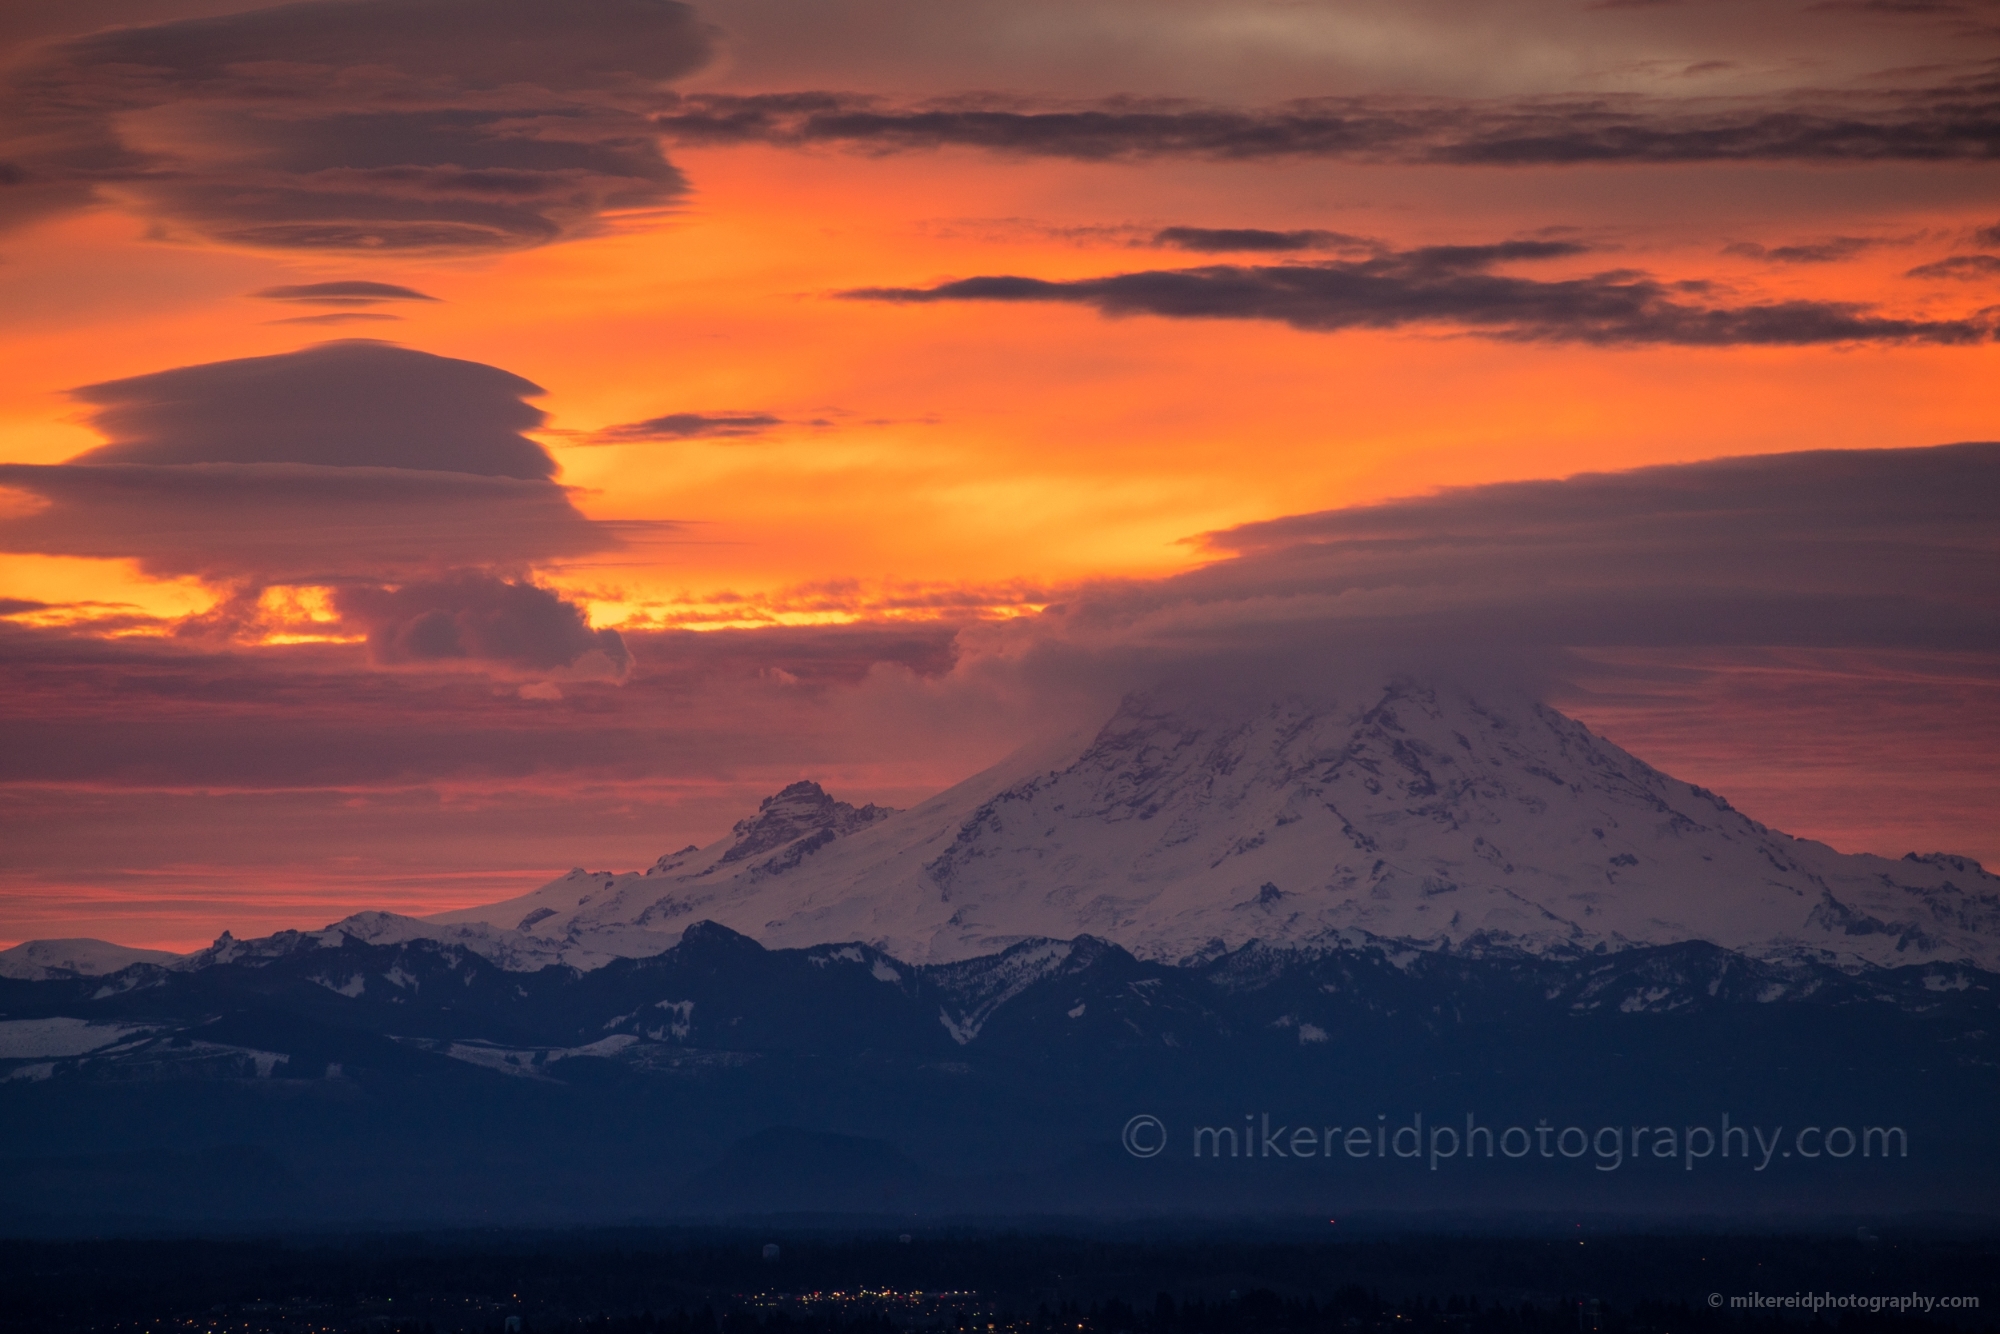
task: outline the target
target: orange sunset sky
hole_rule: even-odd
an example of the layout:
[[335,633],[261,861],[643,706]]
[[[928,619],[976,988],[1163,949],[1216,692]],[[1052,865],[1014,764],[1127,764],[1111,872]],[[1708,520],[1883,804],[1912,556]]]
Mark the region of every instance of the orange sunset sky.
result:
[[[1912,451],[2000,437],[2000,17],[1985,3],[1355,3],[1318,0],[916,4],[911,0],[328,0],[262,9],[236,0],[19,4],[0,97],[0,672],[5,672],[0,941],[83,935],[179,949],[376,908],[425,913],[514,894],[574,864],[625,868],[720,834],[784,782],[814,776],[843,799],[905,805],[996,760],[1038,728],[1077,725],[1175,654],[1159,608],[1234,605],[1256,626],[1309,620],[1331,658],[1385,652],[1335,595],[1351,567],[1322,534],[1305,575],[1226,530],[1459,489],[1505,521],[1509,483],[1807,451]],[[1640,550],[1614,521],[1506,576],[1417,507],[1393,541],[1448,553],[1367,581],[1401,616],[1524,606],[1588,584],[1593,607],[1681,607],[1671,615],[1552,611],[1529,656],[1552,701],[1646,759],[1780,828],[1852,851],[2000,854],[2000,460],[1975,449],[1949,472],[1889,470],[1815,509],[1820,463],[1801,463],[1784,528],[1748,517],[1726,546],[1693,517]],[[1661,475],[1687,514],[1739,512],[1728,470]],[[467,423],[448,459],[430,422]],[[252,359],[243,373],[161,374]]]

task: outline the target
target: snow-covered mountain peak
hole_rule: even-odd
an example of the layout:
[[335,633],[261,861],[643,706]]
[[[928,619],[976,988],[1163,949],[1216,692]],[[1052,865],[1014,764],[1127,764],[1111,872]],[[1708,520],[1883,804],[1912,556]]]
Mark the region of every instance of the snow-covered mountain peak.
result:
[[655,950],[704,917],[777,947],[861,939],[906,959],[939,963],[1002,951],[1019,942],[1096,936],[1153,959],[1207,958],[1254,940],[1282,948],[1386,940],[1414,948],[1547,954],[1699,940],[1769,957],[1798,953],[1856,964],[1948,960],[2000,964],[2000,882],[1968,859],[1936,854],[1897,861],[1842,853],[1765,828],[1714,794],[1665,775],[1561,714],[1520,693],[1400,679],[1316,696],[1132,695],[1096,733],[1021,755],[899,814],[839,802],[811,783],[785,789],[716,845],[666,859],[643,876],[574,874],[520,899],[435,920],[527,929],[570,962]]
[[[1378,949],[1414,961],[1427,952],[1561,956],[1699,941],[1766,960],[1819,960],[1849,967],[1937,962],[2000,969],[2000,877],[1955,854],[1850,855],[1764,827],[1712,793],[1665,774],[1521,692],[1398,679],[1311,695],[1162,693],[1129,696],[1099,730],[1040,744],[903,812],[838,800],[813,781],[790,784],[712,844],[668,855],[641,873],[576,870],[516,899],[421,919],[362,912],[323,930],[217,944],[168,966],[189,969],[358,943],[436,940],[521,971],[558,963],[581,969],[663,953],[702,921],[776,948],[856,942],[910,963],[935,964],[1006,954],[997,976],[1035,978],[1107,942],[1149,961],[1208,961],[1253,944],[1276,951]],[[968,993],[948,1021],[975,1033],[986,996]],[[0,954],[0,976],[23,949]]]
[[[593,872],[579,868],[531,893],[496,904],[441,914],[426,920],[432,925],[460,932],[498,931],[521,939],[520,956],[590,968],[618,957],[646,957],[672,947],[714,897],[713,893],[680,891],[684,884],[751,886],[793,873],[829,846],[891,820],[899,811],[874,804],[859,807],[833,798],[816,782],[800,781],[763,800],[756,814],[734,824],[730,836],[705,847],[689,847],[663,857],[642,873]],[[493,958],[492,947],[467,939],[466,943]]]
[[1332,939],[1344,932],[1453,948],[1555,952],[1700,939],[1767,954],[1800,950],[1873,963],[2000,956],[2000,882],[1967,859],[1853,857],[1764,828],[1712,793],[1666,776],[1550,708],[1522,696],[1399,680],[1338,702],[1280,698],[1256,704],[1131,697],[1070,766],[1015,783],[971,812],[926,870],[963,928],[1018,920],[1026,902],[1067,910],[1076,926],[1156,957],[1180,957],[1253,939],[1289,944]]

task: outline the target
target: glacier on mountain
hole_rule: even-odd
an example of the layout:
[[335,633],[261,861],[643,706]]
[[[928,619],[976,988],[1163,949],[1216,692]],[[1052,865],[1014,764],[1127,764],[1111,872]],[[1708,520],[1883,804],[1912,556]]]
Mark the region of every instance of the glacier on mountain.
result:
[[1426,949],[1568,954],[1697,940],[1762,957],[1809,956],[1853,965],[1953,961],[2000,967],[2000,880],[1969,859],[1939,853],[1895,859],[1847,854],[1766,828],[1712,793],[1666,775],[1532,698],[1402,680],[1331,703],[1272,697],[1252,706],[1185,695],[1130,696],[1101,730],[1026,752],[901,813],[838,802],[810,782],[791,785],[716,844],[671,854],[641,873],[575,872],[518,899],[432,917],[422,929],[457,933],[488,957],[557,958],[579,967],[659,952],[688,922],[710,919],[778,948],[859,939],[907,961],[939,963],[995,953],[1019,942],[1096,936],[1158,961],[1208,959],[1252,941],[1279,946],[1395,941]]

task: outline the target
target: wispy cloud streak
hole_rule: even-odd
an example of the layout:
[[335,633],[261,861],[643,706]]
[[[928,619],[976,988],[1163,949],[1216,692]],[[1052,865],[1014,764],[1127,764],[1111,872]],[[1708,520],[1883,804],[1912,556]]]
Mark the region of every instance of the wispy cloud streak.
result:
[[1225,160],[1307,157],[1365,162],[1521,166],[1599,163],[1983,161],[2000,157],[2000,89],[1979,85],[1864,93],[1803,93],[1780,98],[1679,100],[1626,96],[1456,100],[1385,97],[1315,98],[1247,108],[1124,98],[1057,106],[962,98],[910,105],[842,92],[683,95],[657,122],[672,140],[691,145],[770,144],[797,147],[832,147],[878,153],[969,148],[1019,155],[1108,162],[1178,156]]
[[1710,285],[1699,281],[1670,283],[1627,268],[1549,280],[1493,271],[1505,263],[1574,258],[1587,252],[1580,244],[1552,241],[1514,241],[1490,245],[1429,247],[1314,263],[1152,270],[1059,281],[1012,275],[977,276],[919,288],[875,287],[841,293],[847,299],[913,304],[966,301],[1081,304],[1108,316],[1268,320],[1315,332],[1420,326],[1457,328],[1501,340],[1602,345],[1793,346],[1851,343],[1977,344],[1994,338],[1994,318],[1990,311],[1955,319],[1899,318],[1858,302],[1803,299],[1739,303],[1705,299]]
[[[777,415],[761,412],[721,412],[715,413],[677,412],[639,421],[604,427],[570,443],[580,445],[610,445],[710,439],[745,439],[763,436],[775,429],[792,423]],[[812,421],[809,425],[824,426],[825,421]]]

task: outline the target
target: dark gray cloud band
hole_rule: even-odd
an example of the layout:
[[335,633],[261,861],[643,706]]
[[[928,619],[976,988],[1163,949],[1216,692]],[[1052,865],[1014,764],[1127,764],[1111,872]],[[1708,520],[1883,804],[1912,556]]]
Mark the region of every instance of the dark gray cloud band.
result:
[[1897,319],[1860,303],[1806,300],[1735,304],[1706,300],[1704,282],[1669,283],[1629,269],[1547,280],[1493,271],[1504,263],[1574,258],[1586,248],[1569,242],[1517,241],[1492,245],[1429,247],[1319,263],[1153,270],[1062,282],[1008,275],[971,277],[924,288],[866,288],[841,294],[850,299],[916,304],[963,301],[1069,303],[1089,306],[1108,316],[1150,315],[1183,319],[1246,319],[1280,321],[1300,330],[1392,329],[1412,326],[1455,327],[1499,339],[1603,345],[1778,346],[1854,343],[1976,344],[1994,338],[1995,318],[1989,311],[1961,319]]
[[[648,116],[664,83],[707,63],[712,32],[675,0],[583,0],[562,7],[533,0],[312,0],[223,16],[112,30],[57,44],[16,69],[4,92],[9,131],[0,144],[0,222],[114,197],[163,223],[238,244],[289,249],[475,251],[539,244],[591,228],[608,212],[669,206],[686,189],[683,177],[661,154]],[[134,139],[126,127],[135,118],[169,132]]]
[[1350,248],[1375,249],[1374,245],[1364,239],[1328,230],[1306,229],[1280,231],[1251,228],[1206,228],[1176,226],[1159,229],[1152,238],[1153,244],[1203,253],[1284,253]]
[[1114,99],[1080,106],[1047,107],[971,99],[901,106],[868,96],[830,92],[683,96],[658,122],[672,140],[696,146],[756,143],[894,153],[964,146],[1009,154],[1103,161],[1179,156],[1227,160],[1309,157],[1356,161],[1521,166],[1600,163],[1984,161],[2000,155],[2000,89],[1980,86],[1754,99],[1675,100],[1638,97],[1559,97],[1477,101],[1378,97],[1303,99],[1263,108],[1216,107],[1163,100]]
[[[708,439],[744,439],[762,436],[774,429],[791,423],[779,416],[761,412],[712,413],[678,412],[635,422],[613,425],[594,432],[576,443],[588,445],[608,445]],[[825,425],[825,421],[813,421],[810,425]]]
[[[140,638],[114,639],[0,623],[0,719],[11,744],[0,747],[0,782],[222,788],[360,787],[547,774],[562,782],[587,774],[591,783],[726,778],[746,766],[798,763],[800,741],[831,730],[824,705],[883,669],[934,683],[951,672],[955,626],[932,624],[822,626],[695,632],[636,631],[619,637],[633,661],[618,689],[607,672],[552,672],[570,699],[551,711],[469,674],[421,670],[479,663],[456,655],[496,628],[465,626],[498,600],[489,586],[455,596],[421,588],[396,598],[375,591],[352,598],[354,627],[385,640],[377,650],[346,644],[298,644],[252,650]],[[527,618],[544,628],[514,650],[531,661],[581,637],[560,609],[516,593],[533,611],[500,632],[511,641]],[[865,731],[828,737],[815,747],[824,764],[850,762],[860,737],[934,751],[930,738],[898,739],[876,719]],[[372,670],[362,659],[373,650],[407,670]],[[512,676],[543,674],[522,666]]]

